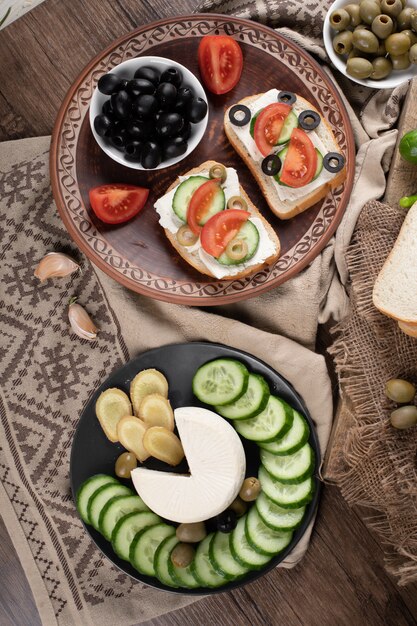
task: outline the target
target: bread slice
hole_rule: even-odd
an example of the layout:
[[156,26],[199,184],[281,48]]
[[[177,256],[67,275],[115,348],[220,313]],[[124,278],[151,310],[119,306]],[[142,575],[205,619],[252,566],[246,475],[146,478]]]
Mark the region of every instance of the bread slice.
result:
[[[276,253],[267,258],[264,262],[243,269],[239,273],[222,277],[221,280],[239,279],[254,273],[274,261],[279,257],[281,248],[279,239],[275,231],[259,211],[250,199],[241,185],[240,190],[242,197],[246,200],[248,207],[248,211],[255,217],[259,218],[262,222],[267,232],[270,239],[275,243],[276,249]],[[201,260],[197,250],[190,252],[188,248],[179,244],[175,234],[171,233],[168,229],[164,229],[167,237],[172,245],[184,260],[201,273],[209,276],[215,278],[215,277]],[[187,172],[184,176],[192,176],[208,170],[218,163],[214,161],[207,161]],[[168,193],[181,182],[178,177],[165,192]]]
[[[289,219],[309,208],[327,195],[330,190],[336,188],[342,184],[346,177],[346,166],[329,181],[324,182],[322,186],[317,188],[306,195],[302,195],[298,198],[293,200],[281,200],[278,195],[273,178],[264,174],[259,163],[254,160],[241,140],[235,132],[234,127],[229,118],[229,109],[227,109],[224,118],[224,128],[229,141],[248,167],[257,181],[268,204],[273,213],[283,220]],[[328,123],[314,106],[297,94],[297,103],[302,104],[303,110],[309,109],[317,112],[320,116],[322,121],[315,131],[326,148],[327,152],[342,152]],[[238,104],[249,106],[263,94],[258,94],[242,99]]]
[[414,324],[398,321],[398,325],[401,330],[406,334],[412,337],[417,338],[417,324]]
[[417,324],[417,202],[410,209],[406,216],[397,239],[376,280],[373,291],[373,303],[384,314],[406,324]]

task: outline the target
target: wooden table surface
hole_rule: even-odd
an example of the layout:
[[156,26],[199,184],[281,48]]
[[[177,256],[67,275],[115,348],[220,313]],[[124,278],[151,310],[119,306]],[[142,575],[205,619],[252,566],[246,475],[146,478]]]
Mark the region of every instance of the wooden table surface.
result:
[[[371,535],[361,521],[357,512],[349,509],[335,487],[327,486],[324,490],[311,545],[302,563],[292,570],[275,570],[258,581],[239,590],[209,598],[177,612],[147,622],[146,626],[263,626],[281,624],[310,626],[409,625],[417,623],[417,600],[416,587],[398,588],[394,580],[384,572],[382,550],[376,538]],[[177,0],[170,2],[154,0],[45,0],[45,2],[0,33],[0,141],[50,134],[58,108],[69,86],[86,63],[115,38],[140,25],[168,15],[190,13],[198,4],[193,0]],[[3,524],[0,519],[0,626],[38,626],[40,621],[28,584]]]

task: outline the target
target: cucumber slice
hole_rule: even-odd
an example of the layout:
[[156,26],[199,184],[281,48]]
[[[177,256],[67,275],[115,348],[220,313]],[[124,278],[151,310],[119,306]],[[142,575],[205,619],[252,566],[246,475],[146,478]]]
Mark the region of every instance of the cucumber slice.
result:
[[154,558],[154,567],[156,576],[160,581],[168,586],[176,588],[179,586],[169,572],[169,564],[171,560],[170,556],[173,549],[179,542],[175,534],[163,540],[156,550]]
[[291,427],[293,419],[292,409],[289,405],[279,398],[271,395],[268,400],[268,404],[264,410],[253,418],[245,420],[236,420],[233,424],[239,434],[247,439],[258,442],[268,442],[283,436]]
[[246,517],[245,530],[246,537],[249,544],[255,550],[263,554],[272,556],[277,554],[288,546],[292,538],[292,531],[279,531],[273,530],[267,526],[259,515],[257,509],[254,505],[248,513]]
[[240,518],[236,527],[232,532],[230,536],[230,547],[233,557],[242,565],[251,570],[262,568],[271,559],[271,555],[265,555],[254,549],[248,543],[245,532],[246,514]]
[[321,173],[323,168],[323,156],[320,151],[316,148],[315,148],[317,155],[317,166],[315,174],[313,178],[314,181]]
[[231,359],[224,358],[208,362],[199,368],[194,376],[192,384],[194,395],[201,401],[210,405],[222,405],[233,403],[245,393],[248,387],[249,373],[247,369],[241,362]]
[[97,474],[85,480],[79,488],[76,495],[76,507],[82,520],[89,525],[90,521],[87,510],[90,497],[101,487],[108,484],[119,484],[117,480],[114,477],[103,474]]
[[209,559],[214,569],[221,575],[230,580],[242,576],[249,571],[249,568],[240,564],[232,555],[230,547],[230,533],[215,532],[214,538],[210,544],[209,553]]
[[113,498],[117,496],[128,495],[128,496],[135,495],[132,490],[125,486],[118,483],[114,484],[106,484],[99,488],[89,499],[87,507],[87,514],[91,525],[100,532],[99,523],[100,514],[106,504]]
[[288,115],[284,122],[279,138],[277,145],[281,145],[286,143],[290,141],[291,134],[294,128],[298,127],[298,116],[292,110]]
[[281,438],[279,440],[268,443],[259,443],[260,447],[276,455],[282,455],[291,454],[302,448],[309,438],[309,427],[305,419],[301,416],[302,415],[293,408],[293,423],[289,431]]
[[174,195],[172,205],[173,210],[179,219],[185,223],[187,222],[187,210],[192,195],[200,186],[209,180],[209,178],[202,176],[191,176],[180,184],[177,188]]
[[284,509],[276,504],[265,495],[265,493],[261,492],[256,500],[255,505],[259,515],[265,524],[272,529],[280,531],[292,530],[300,524],[303,518],[305,511],[305,506],[298,509]]
[[142,530],[137,533],[131,544],[129,552],[129,559],[133,567],[143,574],[151,576],[155,576],[154,560],[155,552],[164,539],[175,535],[175,527],[164,523],[158,523],[158,524]]
[[138,495],[126,495],[124,496],[117,496],[105,504],[100,514],[98,523],[100,532],[106,539],[110,541],[114,529],[118,520],[127,514],[134,511],[149,511],[149,509]]
[[160,517],[151,511],[142,511],[138,512],[132,512],[119,519],[115,526],[111,537],[112,547],[115,553],[121,558],[129,562],[129,552],[131,544],[135,536],[143,529],[157,524],[161,522]]
[[196,588],[200,587],[200,584],[195,577],[192,572],[192,563],[188,566],[184,568],[175,567],[170,558],[168,564],[168,569],[169,573],[178,586],[186,588]]
[[[274,176],[276,182],[283,186],[289,186],[281,182],[280,178],[285,159],[288,151],[288,146],[276,154],[280,157],[282,165],[280,172]],[[323,168],[323,157],[320,151],[316,148],[315,148],[317,155],[317,165],[313,180],[317,179],[321,172]]]
[[256,120],[261,112],[262,110],[262,109],[260,110],[252,116],[250,124],[250,133],[253,139],[254,139],[254,129],[256,121]]
[[201,586],[208,587],[219,587],[229,581],[225,577],[219,574],[214,570],[209,558],[210,543],[214,538],[214,533],[210,533],[198,546],[195,557],[191,567],[191,571]]
[[248,387],[245,393],[236,401],[232,404],[225,406],[216,406],[215,409],[220,415],[226,418],[235,420],[240,419],[248,419],[255,416],[266,408],[270,394],[269,386],[261,375],[254,374],[249,375]]
[[246,256],[240,260],[232,259],[224,252],[216,259],[219,263],[226,266],[237,265],[244,263],[251,259],[255,254],[258,248],[260,239],[259,232],[255,225],[249,220],[243,224],[233,240],[241,240],[245,242],[248,248],[248,252]]
[[283,508],[296,509],[308,503],[312,499],[314,491],[314,482],[312,477],[308,477],[304,482],[296,484],[285,484],[273,478],[261,464],[259,471],[258,477],[260,481],[262,490],[271,500]]
[[310,445],[307,443],[295,453],[288,455],[277,455],[262,449],[260,454],[261,462],[270,475],[284,483],[292,484],[301,483],[309,476],[313,473],[315,460],[313,451]]

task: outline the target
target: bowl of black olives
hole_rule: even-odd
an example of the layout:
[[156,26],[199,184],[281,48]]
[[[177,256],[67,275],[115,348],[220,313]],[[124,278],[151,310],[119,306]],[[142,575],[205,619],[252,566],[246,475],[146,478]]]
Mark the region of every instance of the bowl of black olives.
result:
[[90,123],[93,134],[98,144],[105,153],[117,162],[137,170],[160,169],[168,167],[180,161],[187,156],[197,147],[205,132],[208,119],[208,108],[206,95],[198,79],[184,66],[172,60],[154,56],[146,56],[131,59],[120,64],[99,78],[90,106]]
[[327,53],[335,67],[353,81],[365,86],[378,89],[385,88],[393,88],[417,75],[417,0],[336,0],[329,8],[324,24],[323,35]]

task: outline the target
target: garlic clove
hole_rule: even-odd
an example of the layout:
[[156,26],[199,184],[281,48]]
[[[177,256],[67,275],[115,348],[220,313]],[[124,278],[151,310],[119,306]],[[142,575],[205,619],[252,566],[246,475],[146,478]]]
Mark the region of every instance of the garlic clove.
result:
[[72,298],[70,301],[68,311],[68,316],[71,327],[74,333],[81,338],[91,341],[95,340],[99,329],[96,326],[86,311],[82,306],[75,302],[76,298]]
[[34,274],[42,283],[49,278],[58,277],[64,277],[78,271],[81,267],[69,256],[63,253],[51,252],[43,257],[35,269]]

